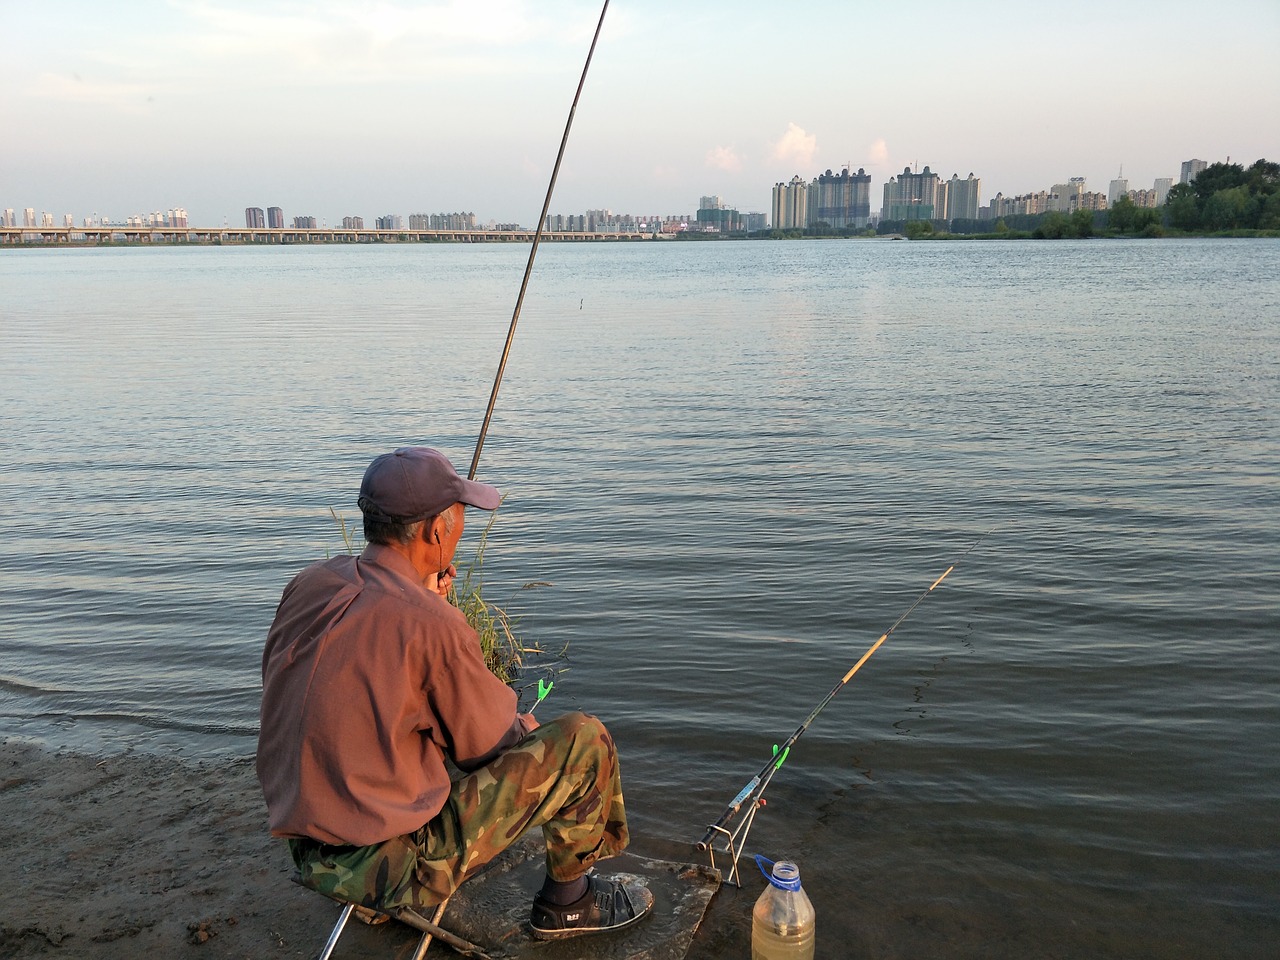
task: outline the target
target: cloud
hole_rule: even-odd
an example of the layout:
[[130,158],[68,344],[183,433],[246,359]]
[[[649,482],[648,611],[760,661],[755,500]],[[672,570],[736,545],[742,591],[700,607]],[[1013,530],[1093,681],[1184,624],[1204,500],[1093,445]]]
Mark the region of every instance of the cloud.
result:
[[885,167],[889,164],[889,154],[886,142],[884,138],[878,138],[868,147],[867,154],[867,159],[868,165]]
[[706,154],[706,165],[726,172],[735,173],[742,169],[743,163],[733,147],[716,146]]
[[[307,5],[233,6],[213,0],[170,0],[173,6],[186,20],[186,27],[173,39],[189,67],[235,75],[240,70],[259,78],[258,68],[267,65],[276,84],[283,78],[313,85],[340,85],[348,83],[401,82],[426,75],[444,75],[455,81],[472,75],[523,74],[543,67],[543,59],[566,49],[578,50],[577,35],[584,27],[560,23],[527,0],[490,0],[482,5],[469,0],[448,0],[429,4],[392,0],[355,4],[345,0],[317,0]],[[536,51],[532,56],[524,47],[532,45]]]
[[87,81],[74,74],[70,76],[47,72],[37,75],[28,93],[35,98],[66,103],[84,104],[106,108],[113,108],[126,112],[145,112],[147,103],[150,99],[148,88],[136,83],[108,81]]
[[815,136],[807,133],[792,121],[786,131],[773,147],[773,156],[775,160],[799,167],[811,166],[817,149]]

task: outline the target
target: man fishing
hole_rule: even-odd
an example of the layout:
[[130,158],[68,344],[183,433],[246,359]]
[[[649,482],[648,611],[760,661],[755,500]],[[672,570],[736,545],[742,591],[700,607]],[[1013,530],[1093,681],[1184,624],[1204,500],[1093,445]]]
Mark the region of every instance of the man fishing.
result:
[[544,724],[516,710],[517,695],[486,668],[475,631],[445,598],[456,571],[452,561],[463,531],[465,506],[496,510],[501,496],[494,487],[461,478],[445,455],[426,447],[405,447],[375,458],[364,474],[359,500],[368,545],[359,557],[342,556],[305,568],[285,589],[264,649],[261,724],[257,764],[273,835],[286,839],[304,884],[327,895],[383,911],[434,906],[446,900],[463,881],[533,827],[541,825],[546,845],[546,880],[534,899],[529,925],[535,938],[554,939],[626,928],[652,911],[653,895],[645,886],[592,872],[595,861],[619,854],[629,842],[618,765],[612,738],[597,718],[574,712]]

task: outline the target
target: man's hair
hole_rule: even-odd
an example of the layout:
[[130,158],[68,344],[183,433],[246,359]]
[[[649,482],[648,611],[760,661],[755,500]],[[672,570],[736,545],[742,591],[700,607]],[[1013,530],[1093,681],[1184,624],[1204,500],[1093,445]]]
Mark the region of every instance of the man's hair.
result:
[[[367,542],[374,544],[386,544],[395,543],[406,544],[421,536],[422,528],[433,521],[435,517],[413,522],[373,519],[366,513],[363,518],[364,535]],[[446,532],[452,532],[455,525],[454,513],[451,506],[442,512]]]

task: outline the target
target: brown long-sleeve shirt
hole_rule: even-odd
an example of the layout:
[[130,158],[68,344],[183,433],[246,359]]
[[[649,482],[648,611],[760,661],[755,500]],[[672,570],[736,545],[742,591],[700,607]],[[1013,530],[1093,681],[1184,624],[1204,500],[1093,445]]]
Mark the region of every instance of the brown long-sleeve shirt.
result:
[[257,769],[267,803],[272,834],[283,837],[309,837],[330,844],[367,845],[415,831],[442,809],[450,787],[444,756],[463,769],[477,768],[519,740],[527,730],[516,712],[516,694],[485,667],[476,635],[456,608],[425,588],[410,562],[390,547],[369,545],[359,557],[343,556],[307,567],[286,587],[267,639],[263,660],[263,691]]

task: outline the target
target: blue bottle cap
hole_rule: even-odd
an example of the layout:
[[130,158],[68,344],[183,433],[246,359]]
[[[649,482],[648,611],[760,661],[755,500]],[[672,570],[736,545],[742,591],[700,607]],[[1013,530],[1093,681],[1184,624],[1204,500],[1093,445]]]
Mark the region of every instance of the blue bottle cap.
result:
[[[774,862],[769,860],[761,855],[755,855],[755,859],[759,868],[773,886],[790,891],[796,891],[801,889],[801,881],[798,867],[795,863],[787,861]],[[769,865],[771,871],[766,873],[765,864]]]

